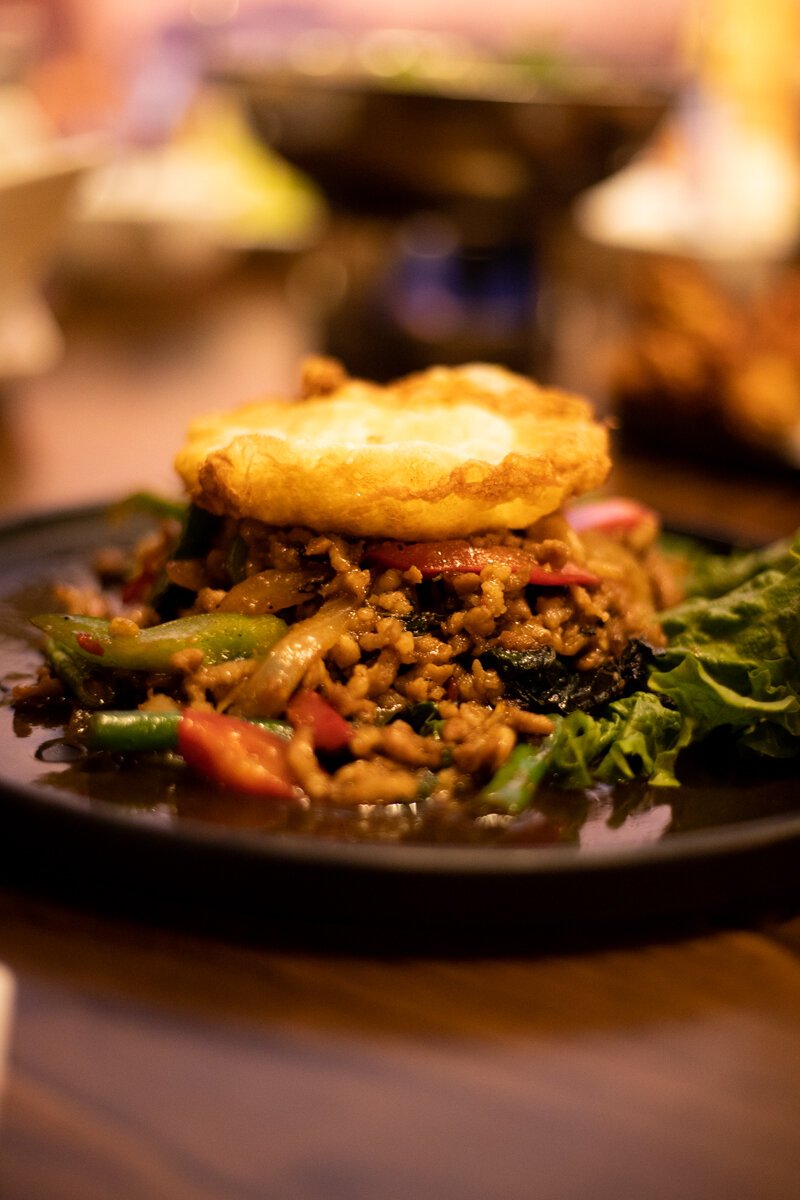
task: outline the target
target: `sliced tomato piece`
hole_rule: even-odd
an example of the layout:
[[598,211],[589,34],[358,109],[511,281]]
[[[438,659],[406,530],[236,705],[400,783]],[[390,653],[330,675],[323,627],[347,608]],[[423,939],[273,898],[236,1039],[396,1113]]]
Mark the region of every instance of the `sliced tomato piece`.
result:
[[435,542],[409,543],[389,542],[377,543],[366,550],[365,560],[376,565],[405,571],[416,567],[424,578],[461,573],[480,573],[485,567],[498,564],[510,567],[515,573],[525,576],[528,583],[541,586],[597,585],[600,581],[598,576],[584,568],[568,563],[558,569],[537,563],[521,549],[508,546],[476,546],[464,540],[455,539]]
[[652,509],[632,499],[624,497],[610,497],[600,500],[578,504],[567,510],[566,516],[569,524],[575,531],[597,530],[601,531],[626,530],[633,528],[645,520],[655,519],[656,515]]
[[225,788],[271,799],[290,799],[299,795],[301,791],[293,782],[289,768],[285,741],[268,730],[241,719],[215,713],[187,708],[183,710],[178,729],[178,750],[189,765],[202,776]]
[[301,726],[311,728],[314,747],[325,752],[334,752],[342,750],[349,744],[351,733],[351,725],[321,694],[309,689],[304,689],[297,692],[288,703],[285,714],[294,728]]

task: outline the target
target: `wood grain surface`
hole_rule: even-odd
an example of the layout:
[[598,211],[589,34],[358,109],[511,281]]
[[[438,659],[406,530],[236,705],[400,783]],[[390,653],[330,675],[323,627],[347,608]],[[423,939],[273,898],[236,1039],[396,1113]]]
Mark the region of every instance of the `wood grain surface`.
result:
[[800,973],[797,922],[769,930],[732,930],[624,947],[470,960],[321,956],[222,942],[109,920],[8,893],[0,895],[0,953],[17,974],[19,996],[4,1110],[2,1195],[9,1197],[266,1197],[287,1198],[611,1196],[786,1198],[796,1195],[800,1090]]
[[[625,944],[607,940],[577,949],[529,946],[514,956],[404,956],[319,953],[209,936],[105,915],[101,903],[82,911],[0,883],[0,958],[15,972],[17,995],[0,1127],[0,1195],[5,1200],[526,1200],[794,1200],[800,1170],[800,916],[646,936]],[[7,392],[0,443],[4,510],[71,503],[162,478],[171,448],[153,422],[164,411],[168,429],[226,396],[287,384],[310,333],[287,323],[279,284],[252,275],[193,302],[203,338],[166,319],[110,344],[102,313],[70,320],[67,359],[52,375]],[[749,537],[774,536],[800,525],[800,483],[781,474],[749,480],[637,460],[619,464],[615,483],[674,514],[740,529]]]

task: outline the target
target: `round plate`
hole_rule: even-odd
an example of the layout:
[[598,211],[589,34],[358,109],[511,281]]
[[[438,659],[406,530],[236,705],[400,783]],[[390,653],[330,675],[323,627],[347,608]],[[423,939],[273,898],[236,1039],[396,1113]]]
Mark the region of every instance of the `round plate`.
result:
[[[36,750],[59,732],[29,725],[6,704],[0,707],[0,796],[4,830],[0,854],[4,879],[113,909],[280,937],[299,934],[327,943],[345,936],[361,945],[422,947],[434,941],[464,948],[496,948],[544,934],[630,926],[693,914],[702,916],[795,902],[800,891],[800,793],[797,768],[721,780],[701,758],[691,785],[667,790],[629,814],[591,806],[577,841],[569,844],[431,844],[364,841],[228,826],[215,820],[176,816],[170,806],[145,795],[121,800],[122,779],[107,771],[87,787],[74,785],[75,764],[43,761]],[[54,582],[90,582],[90,558],[97,549],[136,537],[143,528],[133,520],[122,529],[109,525],[105,509],[93,508],[36,516],[0,526],[0,678],[6,688],[33,671],[38,660],[37,635],[27,617],[54,605],[49,590]]]

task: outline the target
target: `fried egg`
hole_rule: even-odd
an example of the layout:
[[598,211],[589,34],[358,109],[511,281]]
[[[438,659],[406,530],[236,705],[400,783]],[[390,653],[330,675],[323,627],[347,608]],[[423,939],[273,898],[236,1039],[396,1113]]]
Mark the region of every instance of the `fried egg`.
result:
[[275,526],[301,525],[317,531],[412,541],[464,536],[495,528],[521,529],[604,481],[610,466],[607,431],[583,398],[555,388],[546,388],[496,365],[474,363],[456,367],[435,367],[381,387],[334,371],[327,391],[325,371],[310,369],[305,377],[318,383],[305,398],[291,402],[276,397],[195,421],[175,464],[193,502],[212,512],[237,518],[253,518]]

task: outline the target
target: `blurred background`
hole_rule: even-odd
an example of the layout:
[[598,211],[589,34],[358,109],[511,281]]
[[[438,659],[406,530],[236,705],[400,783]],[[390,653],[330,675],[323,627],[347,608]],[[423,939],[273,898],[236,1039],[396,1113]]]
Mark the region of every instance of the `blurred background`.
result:
[[341,357],[351,372],[384,380],[434,363],[487,359],[588,394],[617,430],[620,485],[643,493],[694,469],[712,507],[715,481],[750,477],[757,486],[795,488],[800,460],[800,131],[800,7],[795,0],[563,0],[557,10],[546,0],[389,0],[370,6],[347,0],[0,0],[0,508],[6,514],[105,499],[142,487],[173,491],[172,457],[192,416],[273,393],[294,393],[303,355],[318,351]]

